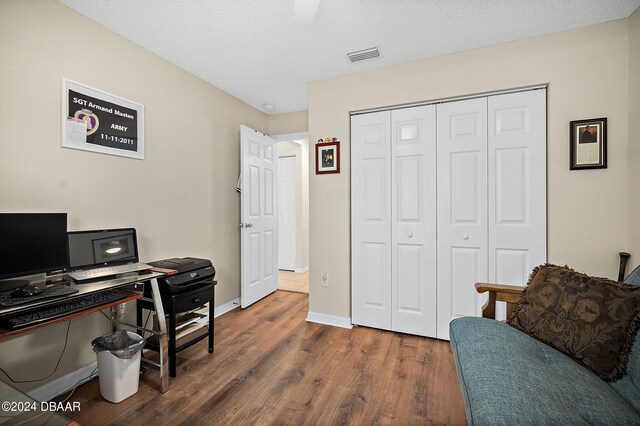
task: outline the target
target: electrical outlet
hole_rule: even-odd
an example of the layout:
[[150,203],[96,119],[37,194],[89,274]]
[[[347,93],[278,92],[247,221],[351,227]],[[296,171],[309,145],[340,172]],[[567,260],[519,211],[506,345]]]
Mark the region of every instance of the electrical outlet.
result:
[[321,284],[322,287],[329,287],[328,278],[328,272],[326,271],[322,271],[321,274],[322,283]]
[[126,310],[126,304],[124,303],[117,305],[117,313],[119,316],[123,316],[125,314]]

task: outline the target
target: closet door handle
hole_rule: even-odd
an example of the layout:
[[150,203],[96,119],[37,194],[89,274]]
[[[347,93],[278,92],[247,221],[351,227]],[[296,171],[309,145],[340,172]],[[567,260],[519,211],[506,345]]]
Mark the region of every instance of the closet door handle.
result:
[[464,240],[468,240],[469,239],[469,235],[465,233],[466,234],[462,234],[464,235],[462,236]]
[[407,235],[408,238],[412,238],[413,236],[413,235],[410,231]]

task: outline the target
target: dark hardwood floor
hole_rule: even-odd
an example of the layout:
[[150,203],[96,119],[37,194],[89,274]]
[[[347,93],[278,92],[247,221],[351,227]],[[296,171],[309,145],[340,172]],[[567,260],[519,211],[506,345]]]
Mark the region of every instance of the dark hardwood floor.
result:
[[350,330],[305,322],[309,296],[299,293],[278,291],[245,310],[237,309],[215,319],[215,354],[208,354],[205,340],[178,354],[177,378],[171,380],[171,389],[163,395],[156,390],[159,380],[156,369],[149,367],[141,377],[139,393],[118,404],[112,404],[101,398],[97,379],[78,388],[70,400],[81,402],[81,411],[65,414],[82,425],[121,424],[185,425],[212,424],[248,425],[253,424],[398,424],[465,424],[463,403],[448,342],[361,327]]

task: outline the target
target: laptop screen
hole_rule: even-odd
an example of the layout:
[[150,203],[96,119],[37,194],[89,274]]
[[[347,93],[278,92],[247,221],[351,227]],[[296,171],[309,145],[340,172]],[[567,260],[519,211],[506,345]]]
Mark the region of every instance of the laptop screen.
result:
[[68,232],[69,266],[70,270],[138,262],[138,254],[136,232],[134,228],[127,228],[123,229],[99,230]]

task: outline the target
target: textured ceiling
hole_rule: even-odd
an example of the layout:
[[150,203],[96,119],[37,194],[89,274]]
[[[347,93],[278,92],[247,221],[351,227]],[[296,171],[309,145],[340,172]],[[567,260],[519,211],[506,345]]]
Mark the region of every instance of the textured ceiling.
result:
[[[276,109],[270,113],[280,113],[307,109],[307,83],[311,81],[535,36],[627,17],[640,5],[640,0],[321,0],[314,21],[305,27],[294,23],[294,0],[57,0],[78,12],[266,113],[263,104],[272,104]],[[349,62],[344,53],[379,46],[383,57],[354,64]]]

